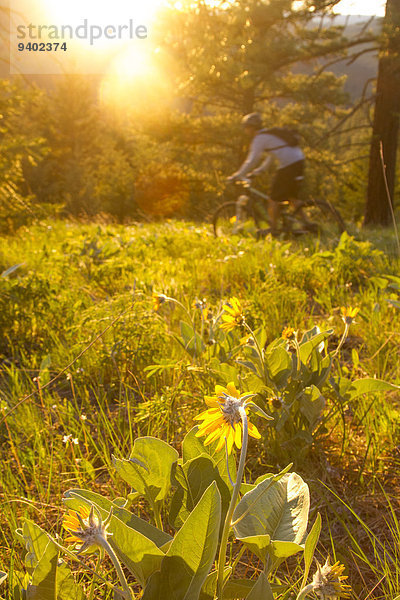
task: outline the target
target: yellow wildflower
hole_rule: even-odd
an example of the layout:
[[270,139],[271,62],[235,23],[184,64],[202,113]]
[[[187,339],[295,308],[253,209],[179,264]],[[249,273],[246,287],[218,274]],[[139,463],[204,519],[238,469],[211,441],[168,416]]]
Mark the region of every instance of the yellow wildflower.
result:
[[154,291],[152,295],[153,303],[153,310],[158,311],[161,305],[165,303],[168,299],[166,295],[155,292]]
[[232,297],[227,303],[223,305],[224,312],[222,318],[223,323],[220,327],[226,331],[232,331],[235,327],[243,325],[245,323],[245,319],[242,307],[239,301],[236,297]]
[[240,345],[242,346],[246,346],[246,345],[250,346],[254,346],[255,344],[254,340],[252,336],[248,334],[249,335],[243,336],[245,337],[240,338]]
[[[226,441],[228,454],[231,454],[234,444],[240,450],[242,443],[242,415],[243,411],[247,414],[249,409],[246,404],[246,400],[253,396],[253,394],[248,394],[241,396],[233,383],[229,383],[226,388],[219,385],[215,387],[215,396],[205,396],[205,402],[210,408],[194,418],[202,422],[196,435],[197,437],[208,436],[203,444],[207,445],[219,439],[216,449],[217,452],[222,449]],[[255,426],[249,422],[248,425],[248,433],[252,438],[260,439],[261,435]]]
[[358,308],[354,308],[350,307],[346,308],[347,307],[341,307],[342,318],[345,324],[347,325],[351,325],[354,321],[354,320],[360,309]]
[[296,331],[291,327],[285,327],[281,335],[282,338],[287,340],[291,340],[295,337]]
[[103,524],[100,516],[94,516],[94,507],[80,506],[78,511],[68,510],[63,520],[63,527],[70,535],[65,538],[66,542],[74,544],[81,543],[78,553],[89,552],[94,552],[97,548],[102,546],[101,539],[106,540],[107,534],[107,527],[111,517],[111,513]]
[[318,598],[325,600],[336,600],[339,598],[349,598],[351,589],[349,585],[343,583],[348,577],[342,575],[345,567],[338,562],[330,566],[330,561],[328,557],[325,563],[322,567],[317,561],[317,570],[313,578],[312,587]]

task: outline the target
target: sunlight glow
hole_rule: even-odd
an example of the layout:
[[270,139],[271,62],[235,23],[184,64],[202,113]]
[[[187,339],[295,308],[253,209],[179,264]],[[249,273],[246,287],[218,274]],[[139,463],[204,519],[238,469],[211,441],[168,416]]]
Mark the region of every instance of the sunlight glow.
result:
[[81,0],[70,0],[67,2],[54,2],[54,0],[41,0],[48,15],[54,22],[75,25],[80,23],[86,18],[92,23],[102,26],[127,23],[131,19],[137,25],[150,26],[158,10],[167,0],[133,0],[130,3],[125,0],[113,0],[109,2],[100,2],[97,0],[85,0],[84,4]]
[[340,12],[341,14],[358,15],[369,15],[384,16],[385,12],[385,0],[342,0],[335,8],[335,12]]

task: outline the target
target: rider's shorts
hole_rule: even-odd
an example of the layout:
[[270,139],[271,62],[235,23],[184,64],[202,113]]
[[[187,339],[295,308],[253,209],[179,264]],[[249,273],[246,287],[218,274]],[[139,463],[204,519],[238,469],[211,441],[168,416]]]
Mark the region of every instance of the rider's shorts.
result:
[[287,166],[277,171],[272,184],[271,197],[272,200],[278,202],[283,202],[292,199],[297,199],[298,197],[302,182],[304,178],[304,160],[300,160]]

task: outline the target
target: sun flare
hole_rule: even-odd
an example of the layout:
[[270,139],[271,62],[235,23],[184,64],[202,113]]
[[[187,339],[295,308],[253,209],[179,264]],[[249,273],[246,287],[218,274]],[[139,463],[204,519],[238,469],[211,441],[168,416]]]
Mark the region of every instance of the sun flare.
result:
[[131,20],[137,25],[150,26],[158,10],[165,4],[167,0],[147,0],[144,2],[141,0],[133,0],[133,2],[126,2],[126,0],[114,0],[111,2],[103,3],[96,0],[86,0],[83,6],[81,0],[69,0],[69,2],[54,2],[54,0],[41,0],[44,9],[49,17],[56,23],[61,23],[75,25],[80,23],[85,19],[96,25],[102,26],[123,24]]

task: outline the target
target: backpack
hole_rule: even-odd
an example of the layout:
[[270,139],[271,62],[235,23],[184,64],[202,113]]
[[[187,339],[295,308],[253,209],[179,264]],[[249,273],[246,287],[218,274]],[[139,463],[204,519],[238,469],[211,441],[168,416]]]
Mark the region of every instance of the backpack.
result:
[[269,134],[279,138],[286,143],[281,147],[288,146],[295,147],[300,145],[300,135],[298,131],[284,127],[275,127],[267,129],[263,129],[258,132],[260,134]]

